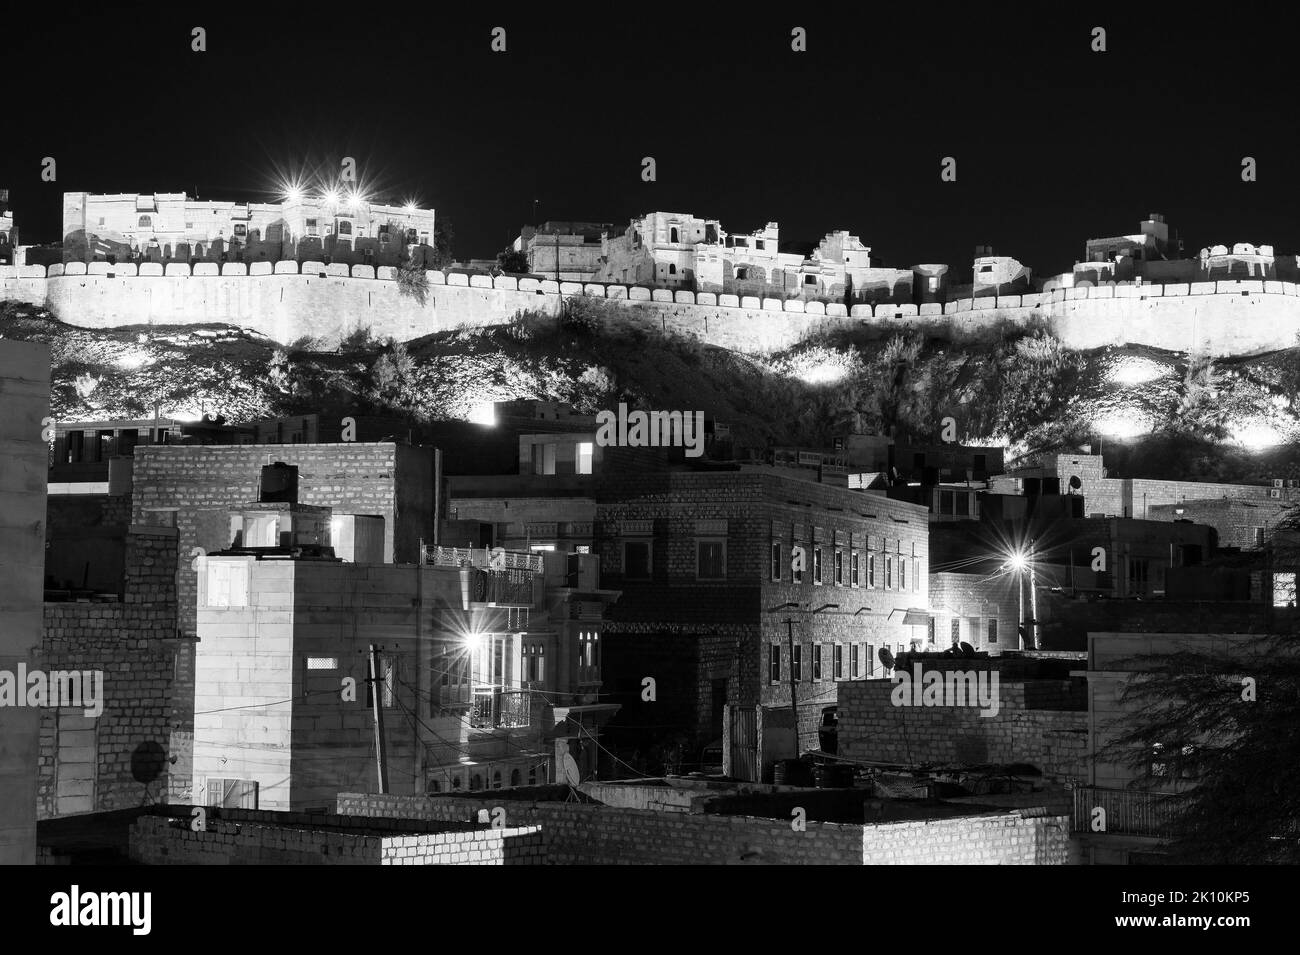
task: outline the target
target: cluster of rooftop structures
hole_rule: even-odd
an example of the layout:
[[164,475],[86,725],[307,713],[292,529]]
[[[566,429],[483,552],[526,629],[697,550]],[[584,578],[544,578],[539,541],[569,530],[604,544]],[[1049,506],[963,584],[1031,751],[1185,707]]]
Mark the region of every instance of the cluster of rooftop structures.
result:
[[[344,441],[340,423],[315,415],[237,425],[156,419],[58,424],[48,447],[35,442],[44,408],[38,393],[8,438],[49,457],[44,481],[29,473],[4,513],[25,528],[47,493],[46,520],[6,538],[5,565],[40,565],[42,572],[6,575],[32,609],[17,632],[43,667],[98,666],[108,674],[103,715],[54,708],[16,729],[14,776],[43,819],[137,807],[143,796],[245,812],[360,813],[342,794],[391,797],[365,811],[453,821],[471,804],[437,798],[490,800],[507,791],[645,777],[721,777],[749,815],[781,809],[800,754],[856,767],[861,798],[919,797],[936,819],[952,813],[952,797],[1009,811],[1083,812],[1074,798],[1143,811],[1114,766],[1097,762],[1093,724],[1118,646],[1192,646],[1202,635],[1267,633],[1295,611],[1295,569],[1277,546],[1300,489],[1290,476],[1231,486],[1110,476],[1091,450],[1048,455],[1008,472],[1001,447],[966,447],[901,436],[846,434],[831,448],[740,448],[723,422],[709,421],[700,459],[673,448],[604,446],[593,417],[550,402],[499,402],[493,425],[358,419]],[[960,653],[970,665],[1004,674],[1000,714],[891,707],[892,676]],[[1134,846],[1109,847],[1080,832],[1059,859],[1122,861],[1158,847],[1158,833],[1142,832]],[[1030,765],[1014,793],[973,781],[981,765]],[[36,393],[49,386],[26,378],[28,346],[2,342],[10,377]],[[847,810],[859,823],[894,812],[860,800]],[[557,807],[525,816],[525,825],[555,830]],[[607,807],[632,797],[606,790],[589,796]],[[143,845],[159,835],[146,820]]]

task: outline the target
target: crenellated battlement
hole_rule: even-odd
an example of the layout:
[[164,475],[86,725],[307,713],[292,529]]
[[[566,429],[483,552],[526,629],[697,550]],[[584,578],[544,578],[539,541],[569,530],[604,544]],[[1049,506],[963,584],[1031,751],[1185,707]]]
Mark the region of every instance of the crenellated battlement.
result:
[[400,292],[394,267],[285,261],[252,263],[143,264],[75,263],[48,266],[0,266],[0,298],[46,306],[64,323],[95,328],[140,324],[195,324],[223,322],[252,328],[282,343],[306,336],[330,339],[368,326],[377,336],[406,340],[445,330],[499,325],[525,309],[557,314],[565,297],[586,296],[626,303],[626,320],[747,352],[765,352],[787,348],[810,335],[854,323],[925,325],[928,331],[960,338],[1000,321],[1045,321],[1065,344],[1078,349],[1130,343],[1217,355],[1248,354],[1296,345],[1300,326],[1300,283],[1251,279],[1173,284],[1110,283],[1020,295],[965,298],[938,304],[853,305],[632,286],[428,270],[429,291],[424,304]]

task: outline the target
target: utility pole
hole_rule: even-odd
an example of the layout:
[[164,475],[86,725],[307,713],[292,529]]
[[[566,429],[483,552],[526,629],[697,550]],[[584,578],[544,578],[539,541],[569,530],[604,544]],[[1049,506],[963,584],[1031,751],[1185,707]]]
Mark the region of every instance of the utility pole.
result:
[[374,643],[369,645],[369,653],[370,683],[375,734],[375,743],[379,793],[388,794],[388,783],[381,689],[378,675],[380,671],[379,658],[381,653]]

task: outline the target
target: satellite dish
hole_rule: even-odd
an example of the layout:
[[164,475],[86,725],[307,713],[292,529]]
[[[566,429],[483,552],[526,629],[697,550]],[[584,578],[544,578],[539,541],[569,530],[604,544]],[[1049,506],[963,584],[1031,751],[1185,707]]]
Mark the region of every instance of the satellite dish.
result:
[[1074,490],[1078,490],[1081,489],[1082,485],[1080,478],[1076,475],[1072,475],[1069,479],[1069,487]]
[[571,786],[577,786],[581,780],[580,770],[576,761],[571,754],[565,753],[561,761],[560,770],[564,782]]
[[971,657],[975,656],[976,652],[973,646],[969,643],[964,641],[960,643],[960,652],[963,657]]
[[878,656],[882,664],[888,669],[893,669],[895,666],[895,659],[888,647],[882,646],[878,652]]

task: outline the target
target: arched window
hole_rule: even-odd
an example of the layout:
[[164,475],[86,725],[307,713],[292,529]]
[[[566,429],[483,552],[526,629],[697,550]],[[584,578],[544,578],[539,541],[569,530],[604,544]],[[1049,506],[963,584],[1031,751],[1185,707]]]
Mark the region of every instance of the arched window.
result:
[[429,781],[428,792],[433,793],[437,793],[441,792],[441,786],[440,782],[436,780]]
[[143,229],[152,229],[152,220],[150,215],[141,215],[138,220],[138,228]]
[[461,776],[457,775],[452,778],[452,790],[460,790],[462,786],[462,781]]
[[672,228],[670,231],[670,243],[679,243],[679,234],[677,228]]
[[501,788],[502,782],[502,773],[498,770],[493,773],[492,784],[492,789],[497,789]]
[[669,264],[669,275],[675,275],[677,271],[675,264]]
[[535,766],[529,768],[528,777],[528,785],[535,785],[537,780],[537,770]]
[[352,223],[346,220],[340,220],[338,227],[338,235],[352,235]]
[[510,784],[512,787],[516,787],[520,785],[521,777],[520,771],[517,768],[512,770],[510,780]]
[[482,776],[478,774],[474,774],[471,780],[470,789],[476,791],[483,789],[483,783]]

